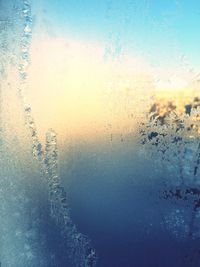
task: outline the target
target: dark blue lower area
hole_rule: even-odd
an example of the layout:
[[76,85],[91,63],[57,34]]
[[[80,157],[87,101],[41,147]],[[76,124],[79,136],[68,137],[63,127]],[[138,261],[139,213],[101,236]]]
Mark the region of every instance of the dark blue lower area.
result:
[[[167,179],[169,174],[161,169],[155,169],[156,164],[146,157],[139,155],[139,151],[131,143],[127,143],[93,145],[89,146],[83,145],[75,146],[68,152],[71,156],[66,166],[62,168],[63,181],[69,193],[69,200],[72,218],[79,231],[88,235],[97,251],[99,259],[98,262],[98,267],[188,267],[196,267],[200,266],[200,239],[193,240],[186,235],[183,239],[182,227],[177,225],[169,227],[165,220],[166,216],[172,213],[178,209],[186,209],[189,217],[191,207],[182,203],[176,203],[169,200],[165,200],[160,197],[160,192],[165,189]],[[185,218],[187,223],[191,219]],[[176,230],[176,234],[172,233]]]

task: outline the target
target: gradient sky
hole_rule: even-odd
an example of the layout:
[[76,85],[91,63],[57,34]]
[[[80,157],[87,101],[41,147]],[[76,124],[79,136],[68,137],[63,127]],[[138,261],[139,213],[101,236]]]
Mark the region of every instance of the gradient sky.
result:
[[148,58],[152,64],[170,64],[174,57],[178,60],[184,55],[188,63],[195,67],[200,67],[200,58],[198,48],[200,41],[200,36],[199,32],[200,24],[200,2],[197,0],[120,0],[67,0],[69,1],[61,0],[57,1],[49,0],[43,0],[41,4],[43,11],[43,18],[51,34],[55,34],[70,35],[76,38],[80,38],[93,40],[105,43],[112,43],[115,47],[116,51],[115,55],[123,52],[129,50],[137,49]]
[[[60,128],[69,130],[78,134],[89,131],[96,132],[96,129],[105,129],[107,124],[115,125],[114,120],[119,122],[115,126],[115,130],[124,131],[124,124],[129,128],[133,127],[133,122],[128,119],[136,106],[139,110],[138,101],[148,93],[152,87],[160,89],[164,88],[179,89],[185,87],[193,81],[200,71],[200,57],[198,49],[200,41],[200,2],[196,0],[191,1],[185,0],[92,0],[58,0],[43,0],[33,2],[34,27],[31,52],[30,85],[31,90],[29,92],[36,118],[41,122],[40,129],[45,126],[45,130],[50,125]],[[49,124],[46,119],[48,113]]]

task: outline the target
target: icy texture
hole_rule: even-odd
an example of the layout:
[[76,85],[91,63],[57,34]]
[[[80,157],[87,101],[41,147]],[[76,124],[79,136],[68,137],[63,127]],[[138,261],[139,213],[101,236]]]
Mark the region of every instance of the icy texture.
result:
[[57,165],[58,165],[57,161],[58,157],[56,135],[53,130],[49,130],[46,135],[45,159],[44,163],[49,185],[49,198],[51,205],[51,215],[57,222],[60,227],[62,232],[62,236],[66,238],[66,250],[69,258],[68,259],[72,266],[95,266],[96,262],[96,255],[94,250],[90,246],[89,241],[87,237],[78,232],[70,217],[69,213],[69,209],[67,204],[66,193],[64,189],[60,184],[60,180],[58,174]]
[[[0,229],[1,233],[0,242],[0,261],[4,267],[24,267],[29,266],[36,267],[61,267],[65,266],[74,267],[92,267],[96,265],[96,252],[92,249],[89,238],[78,232],[70,217],[69,209],[67,204],[66,193],[60,182],[58,170],[58,156],[56,135],[54,131],[50,129],[46,136],[46,144],[44,150],[39,139],[35,122],[32,113],[31,108],[25,97],[28,77],[28,68],[30,64],[30,56],[29,52],[32,34],[32,27],[31,4],[28,0],[17,1],[14,8],[22,19],[17,20],[18,29],[22,28],[21,34],[16,34],[17,38],[15,42],[9,47],[6,46],[7,38],[3,37],[4,42],[0,43],[2,48],[5,47],[5,55],[1,54],[1,60],[0,71],[8,81],[10,79],[6,76],[8,66],[11,64],[18,69],[19,83],[18,90],[19,100],[23,113],[25,122],[30,134],[30,143],[32,143],[32,164],[30,155],[26,154],[22,155],[17,150],[18,140],[13,137],[12,143],[8,144],[3,133],[2,114],[1,110],[2,106],[2,88],[0,85],[0,162],[1,166],[0,183],[0,213],[2,218],[0,222]],[[11,26],[6,19],[5,30],[5,34]],[[21,27],[19,21],[24,25]]]
[[169,215],[165,216],[165,222],[168,226],[166,227],[178,237],[189,237],[193,239],[199,238],[200,234],[199,214],[200,208],[200,183],[199,176],[200,154],[200,140],[199,136],[200,122],[200,107],[196,103],[196,97],[193,106],[191,105],[190,111],[187,110],[187,106],[185,106],[185,112],[179,112],[170,102],[164,115],[162,110],[157,109],[156,104],[152,105],[151,109],[146,117],[146,121],[141,124],[140,127],[141,142],[152,154],[156,156],[157,161],[160,161],[171,173],[172,178],[168,177],[167,181],[164,181],[165,186],[162,195],[165,199],[181,200],[186,202],[190,207],[190,211],[180,215],[180,210],[177,209]]
[[57,162],[57,147],[56,134],[51,130],[47,133],[46,137],[45,158],[41,143],[39,141],[35,124],[31,112],[31,107],[26,102],[24,95],[24,88],[27,78],[27,70],[29,63],[29,48],[31,37],[31,27],[32,23],[31,14],[31,7],[29,1],[24,1],[24,6],[22,12],[24,19],[24,29],[21,41],[21,59],[19,65],[19,72],[21,79],[20,93],[24,108],[25,116],[25,121],[31,131],[33,155],[37,157],[46,176],[49,188],[49,200],[51,204],[51,214],[61,229],[63,238],[66,240],[66,252],[68,256],[68,263],[72,266],[76,267],[87,266],[95,266],[96,260],[95,251],[91,248],[87,237],[79,233],[70,218],[69,211],[67,204],[65,189],[60,184],[60,180],[58,175]]

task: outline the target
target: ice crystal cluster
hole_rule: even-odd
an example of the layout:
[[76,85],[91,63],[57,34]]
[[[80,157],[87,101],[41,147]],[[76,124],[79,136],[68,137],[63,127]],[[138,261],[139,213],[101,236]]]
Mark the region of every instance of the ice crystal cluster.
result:
[[154,155],[157,163],[163,165],[169,176],[164,175],[162,176],[164,186],[160,196],[167,200],[177,201],[183,205],[185,204],[184,213],[179,211],[184,209],[180,209],[176,207],[176,209],[166,216],[164,220],[167,225],[167,228],[177,236],[189,237],[194,239],[200,237],[200,221],[199,217],[200,207],[200,174],[199,170],[200,164],[200,109],[199,105],[196,105],[196,97],[188,110],[188,105],[185,105],[185,111],[181,112],[174,106],[170,103],[170,108],[164,113],[161,111],[156,109],[156,104],[154,103],[146,115],[145,121],[141,122],[140,129],[141,142],[148,154]]
[[[89,238],[79,232],[70,217],[70,210],[68,206],[67,195],[59,177],[57,139],[56,133],[51,129],[47,132],[45,148],[43,148],[38,136],[37,128],[32,113],[31,107],[26,99],[26,91],[28,80],[28,68],[30,64],[30,47],[32,35],[32,25],[31,2],[28,0],[22,0],[8,5],[16,17],[16,23],[21,26],[14,28],[23,30],[15,35],[16,40],[8,47],[5,46],[8,39],[4,35],[8,34],[9,30],[12,25],[6,17],[6,24],[2,20],[0,26],[4,25],[5,30],[1,35],[2,40],[1,45],[1,60],[0,71],[4,76],[4,81],[0,86],[0,162],[1,166],[0,183],[0,212],[1,216],[0,227],[0,261],[2,266],[13,267],[24,267],[28,266],[47,267],[65,266],[74,267],[92,267],[96,265],[96,252],[91,246]],[[13,150],[9,152],[6,146],[6,138],[3,133],[4,127],[2,112],[3,91],[9,79],[6,74],[9,64],[17,70],[18,76],[18,98],[29,138],[29,142],[32,146],[32,155],[27,156],[27,161],[21,157],[20,152],[14,149],[15,145],[19,143],[13,136]],[[24,162],[30,165],[25,166]]]

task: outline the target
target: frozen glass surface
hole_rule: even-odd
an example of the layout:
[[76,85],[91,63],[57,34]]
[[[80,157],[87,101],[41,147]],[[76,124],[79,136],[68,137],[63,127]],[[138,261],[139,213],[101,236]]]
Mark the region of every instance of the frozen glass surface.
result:
[[0,267],[187,267],[200,267],[200,86],[200,62],[199,49],[200,5],[199,1],[125,0],[75,0],[61,1],[0,0]]

